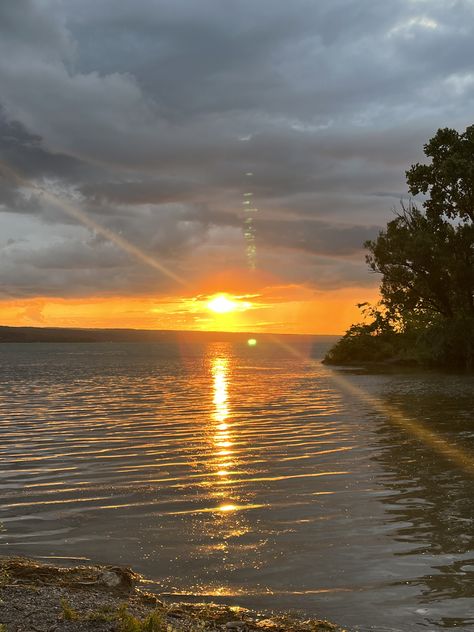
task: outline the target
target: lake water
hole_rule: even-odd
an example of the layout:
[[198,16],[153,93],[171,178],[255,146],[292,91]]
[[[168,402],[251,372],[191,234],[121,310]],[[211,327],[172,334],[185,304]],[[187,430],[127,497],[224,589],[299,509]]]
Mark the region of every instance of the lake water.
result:
[[373,375],[332,369],[310,360],[306,343],[260,341],[252,348],[241,342],[171,343],[167,344],[10,344],[0,345],[1,511],[0,553],[50,558],[73,558],[133,566],[152,581],[150,587],[180,599],[191,596],[264,609],[300,609],[358,630],[411,630],[474,629],[474,377],[432,374]]

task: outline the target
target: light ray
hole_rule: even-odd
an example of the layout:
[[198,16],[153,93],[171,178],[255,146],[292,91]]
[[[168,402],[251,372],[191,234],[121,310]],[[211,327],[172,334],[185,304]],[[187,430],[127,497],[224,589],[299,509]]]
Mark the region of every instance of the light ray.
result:
[[[398,426],[419,440],[446,459],[453,462],[471,476],[474,476],[474,458],[467,452],[460,447],[450,443],[425,423],[404,414],[395,407],[388,404],[379,397],[369,393],[335,371],[331,371],[330,376],[340,389],[349,393],[370,406],[377,412],[382,415],[393,424]],[[315,365],[316,361],[309,358],[291,345],[285,342],[276,336],[272,336],[272,341],[294,356],[311,365]]]
[[40,186],[26,179],[17,173],[2,161],[0,159],[0,169],[22,186],[29,188],[39,193],[43,199],[45,199],[61,211],[66,215],[75,219],[89,229],[94,231],[126,252],[135,258],[153,268],[182,285],[188,285],[183,279],[155,258],[145,253],[135,245],[108,228],[98,223],[90,217],[75,204]]

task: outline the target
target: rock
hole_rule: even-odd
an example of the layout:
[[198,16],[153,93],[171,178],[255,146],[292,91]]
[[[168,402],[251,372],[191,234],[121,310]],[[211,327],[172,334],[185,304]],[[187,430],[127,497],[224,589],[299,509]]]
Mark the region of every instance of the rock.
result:
[[122,567],[114,567],[110,566],[101,569],[98,581],[102,584],[111,589],[117,589],[121,591],[128,592],[133,590],[135,582],[139,576],[130,569]]
[[185,618],[186,617],[186,613],[182,609],[178,608],[172,608],[167,611],[167,616],[172,618],[181,619]]
[[268,618],[267,619],[263,619],[259,621],[256,623],[257,627],[265,629],[274,629],[277,627],[275,623],[272,619]]
[[236,621],[230,621],[226,623],[225,627],[229,630],[244,630],[246,629],[246,625],[244,621],[238,620],[234,620]]
[[122,580],[120,576],[116,573],[112,571],[106,570],[101,573],[100,579],[105,585],[111,588],[116,587],[120,585]]

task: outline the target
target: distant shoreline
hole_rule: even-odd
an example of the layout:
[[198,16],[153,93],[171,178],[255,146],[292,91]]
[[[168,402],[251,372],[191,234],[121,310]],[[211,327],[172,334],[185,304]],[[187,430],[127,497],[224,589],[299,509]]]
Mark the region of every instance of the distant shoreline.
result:
[[270,342],[276,338],[282,338],[286,340],[305,340],[309,342],[323,338],[333,339],[339,336],[335,334],[278,334],[251,332],[230,332],[183,330],[151,330],[129,329],[104,329],[36,327],[20,327],[0,326],[0,343],[21,342],[159,342],[168,342],[174,339],[178,341],[197,341],[223,342],[246,341],[250,336],[261,340]]

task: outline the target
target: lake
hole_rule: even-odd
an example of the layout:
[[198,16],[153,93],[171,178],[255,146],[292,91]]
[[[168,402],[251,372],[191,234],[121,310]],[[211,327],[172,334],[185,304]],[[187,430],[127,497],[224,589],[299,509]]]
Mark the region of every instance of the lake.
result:
[[251,347],[243,341],[104,344],[0,344],[1,510],[0,553],[32,556],[45,560],[80,560],[133,566],[150,580],[148,587],[177,599],[204,599],[265,609],[298,609],[360,631],[375,630],[399,631],[455,629],[468,630],[474,626],[474,376],[426,373],[376,374],[325,367],[319,361],[329,341],[317,341],[313,360],[307,341],[266,339]]

